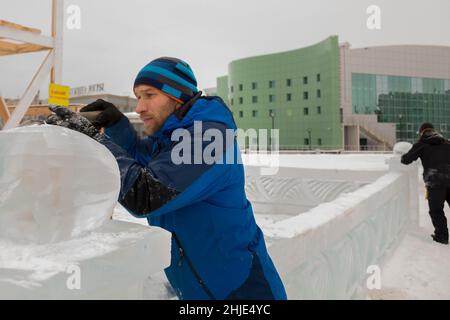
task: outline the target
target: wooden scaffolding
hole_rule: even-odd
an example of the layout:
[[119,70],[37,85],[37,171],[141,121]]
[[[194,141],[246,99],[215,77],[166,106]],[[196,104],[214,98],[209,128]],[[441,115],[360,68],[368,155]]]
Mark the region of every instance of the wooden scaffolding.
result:
[[10,129],[16,127],[22,120],[42,84],[50,72],[50,82],[60,84],[62,79],[62,48],[64,24],[64,0],[52,0],[52,32],[51,36],[42,35],[40,30],[24,26],[11,22],[0,20],[0,57],[3,56],[42,51],[48,51],[47,55],[34,75],[20,100],[11,114],[4,100],[1,96],[0,98],[0,116],[5,124],[3,129]]

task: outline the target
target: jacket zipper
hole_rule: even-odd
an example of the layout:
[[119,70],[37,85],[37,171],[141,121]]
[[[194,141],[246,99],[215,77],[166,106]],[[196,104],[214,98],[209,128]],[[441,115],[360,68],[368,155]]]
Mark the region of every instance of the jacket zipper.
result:
[[187,264],[196,279],[205,292],[211,300],[216,300],[215,296],[213,294],[206,285],[203,280],[195,269],[189,258],[187,256],[178,238],[175,233],[171,233],[178,247],[178,251],[180,258],[179,262],[178,263],[178,267],[181,267],[183,260],[186,260]]

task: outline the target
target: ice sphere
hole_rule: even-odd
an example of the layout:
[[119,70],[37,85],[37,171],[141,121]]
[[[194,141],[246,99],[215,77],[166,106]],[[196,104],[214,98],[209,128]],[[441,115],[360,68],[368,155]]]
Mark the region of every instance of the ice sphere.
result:
[[48,125],[33,125],[4,131],[0,131],[0,237],[23,242],[47,243],[70,239],[100,226],[109,219],[117,202],[120,186],[120,174],[116,160],[106,147],[85,135],[69,129]]
[[411,149],[412,145],[411,143],[407,142],[399,142],[395,144],[393,148],[393,153],[396,155],[402,155],[406,153]]

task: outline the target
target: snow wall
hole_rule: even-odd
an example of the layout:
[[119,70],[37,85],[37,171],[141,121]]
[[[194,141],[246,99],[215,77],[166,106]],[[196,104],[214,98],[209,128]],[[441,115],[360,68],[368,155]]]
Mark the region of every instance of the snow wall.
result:
[[270,254],[284,282],[289,299],[347,299],[364,298],[367,291],[366,281],[372,266],[381,267],[384,260],[401,240],[408,225],[418,223],[417,165],[404,166],[400,163],[399,154],[386,159],[386,170],[312,169],[307,168],[281,167],[276,175],[266,176],[260,174],[262,168],[250,165],[246,167],[247,193],[254,207],[256,213],[270,213],[287,217],[263,228]]

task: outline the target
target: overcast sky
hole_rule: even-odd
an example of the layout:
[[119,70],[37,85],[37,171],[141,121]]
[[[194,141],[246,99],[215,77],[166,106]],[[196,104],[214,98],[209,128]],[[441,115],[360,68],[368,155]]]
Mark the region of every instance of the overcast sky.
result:
[[[81,9],[81,30],[64,30],[63,83],[72,87],[104,82],[106,91],[116,94],[132,95],[132,84],[136,74],[146,63],[160,56],[172,56],[184,59],[192,66],[201,88],[216,86],[216,78],[227,73],[228,64],[233,60],[245,57],[294,49],[314,44],[332,35],[338,35],[340,42],[349,42],[354,47],[399,44],[421,44],[450,46],[450,0],[219,0],[65,0],[65,6],[76,5]],[[41,52],[0,58],[0,94],[8,98],[17,98],[22,94],[45,55]],[[51,0],[0,0],[0,18],[43,30],[44,34],[50,34]],[[369,5],[378,5],[381,9],[381,30],[369,30],[366,26],[367,15],[366,10]],[[44,86],[42,97],[48,96]]]

